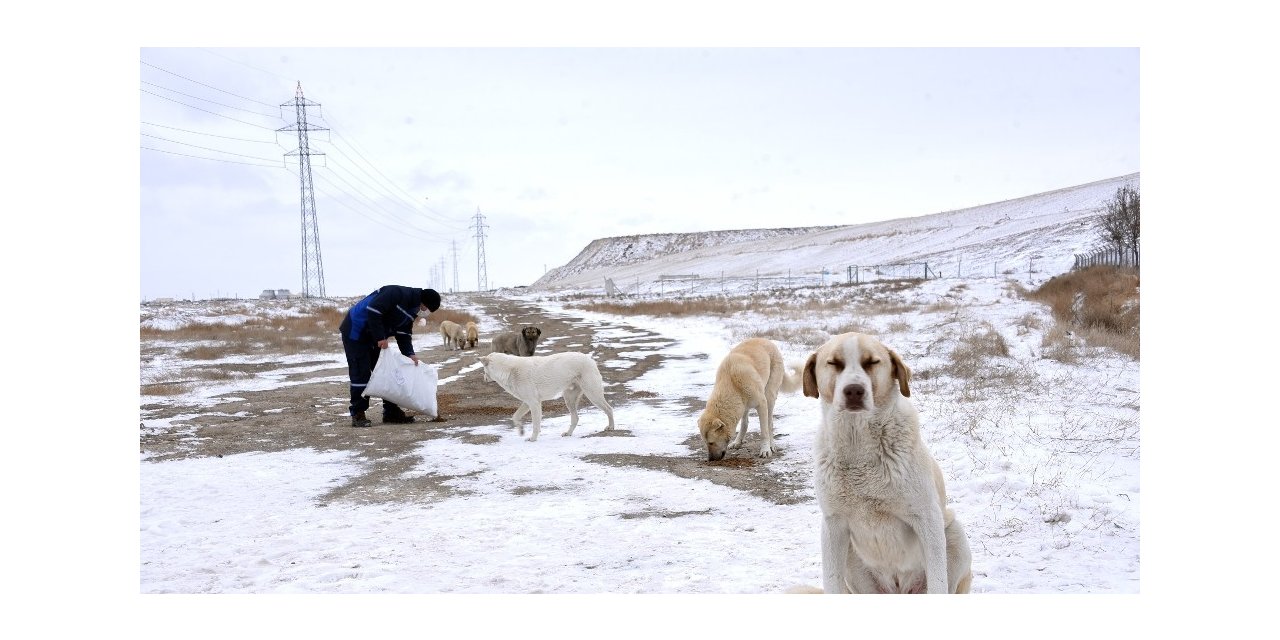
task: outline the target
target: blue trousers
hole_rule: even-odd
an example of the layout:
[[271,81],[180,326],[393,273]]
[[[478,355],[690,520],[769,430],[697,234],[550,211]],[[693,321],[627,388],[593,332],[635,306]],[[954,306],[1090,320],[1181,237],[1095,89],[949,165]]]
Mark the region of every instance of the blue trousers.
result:
[[[352,341],[344,335],[342,341],[349,370],[350,386],[350,415],[366,412],[370,403],[370,399],[362,395],[365,389],[382,350],[374,341]],[[403,415],[403,410],[394,403],[383,399],[383,415]]]

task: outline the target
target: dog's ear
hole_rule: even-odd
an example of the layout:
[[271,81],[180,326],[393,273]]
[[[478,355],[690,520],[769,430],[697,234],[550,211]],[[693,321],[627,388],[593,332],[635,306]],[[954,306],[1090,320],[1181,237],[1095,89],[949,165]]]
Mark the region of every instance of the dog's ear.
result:
[[905,397],[910,397],[910,392],[909,383],[911,375],[911,370],[902,360],[900,356],[892,349],[888,349],[892,366],[892,376],[898,380],[901,394]]
[[819,398],[816,376],[816,361],[817,353],[815,352],[809,356],[804,367],[802,377],[803,394],[807,397]]

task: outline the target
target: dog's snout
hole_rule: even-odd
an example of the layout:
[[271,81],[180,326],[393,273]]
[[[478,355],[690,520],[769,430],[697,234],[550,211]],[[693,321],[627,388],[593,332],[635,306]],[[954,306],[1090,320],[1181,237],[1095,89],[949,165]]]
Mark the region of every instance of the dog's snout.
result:
[[863,409],[865,405],[866,387],[860,383],[853,383],[845,386],[842,390],[846,408],[850,410],[858,410]]
[[717,461],[723,459],[727,453],[727,449],[723,447],[712,446],[708,448],[708,461]]

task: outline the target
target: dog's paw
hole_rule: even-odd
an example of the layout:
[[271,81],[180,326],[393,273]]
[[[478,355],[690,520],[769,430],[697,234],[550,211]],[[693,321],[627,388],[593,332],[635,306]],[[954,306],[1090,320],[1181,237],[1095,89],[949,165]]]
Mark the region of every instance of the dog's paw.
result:
[[728,443],[727,448],[732,449],[738,449],[742,446],[741,442],[735,439]]
[[564,431],[566,432],[562,432],[561,436],[564,437],[568,437],[572,435],[572,432],[570,431]]
[[774,453],[774,449],[768,445],[763,445],[759,453],[759,457],[764,458],[768,458],[772,457]]

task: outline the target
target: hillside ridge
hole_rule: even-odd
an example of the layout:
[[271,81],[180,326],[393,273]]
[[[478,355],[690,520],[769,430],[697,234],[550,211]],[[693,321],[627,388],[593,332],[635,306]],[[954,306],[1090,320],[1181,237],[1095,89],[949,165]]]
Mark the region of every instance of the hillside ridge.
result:
[[1070,269],[1075,254],[1092,252],[1098,245],[1095,221],[1103,206],[1123,184],[1139,186],[1140,172],[981,205],[911,217],[845,225],[629,235],[595,239],[567,264],[550,269],[530,286],[535,289],[603,288],[605,278],[617,281],[653,281],[670,274],[735,277],[806,273],[845,273],[851,265],[930,263],[932,270],[960,274],[981,266],[997,273],[1008,269],[1054,274]]

